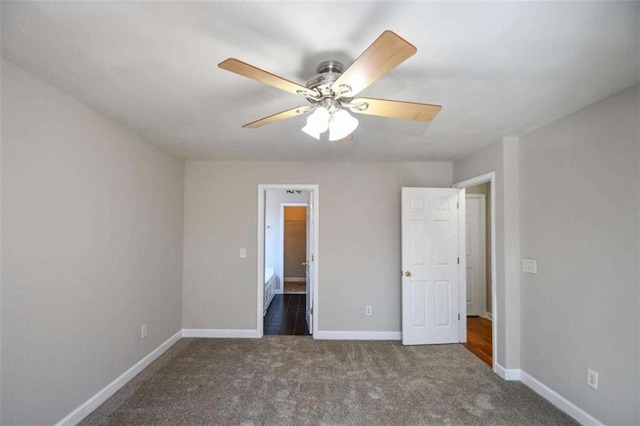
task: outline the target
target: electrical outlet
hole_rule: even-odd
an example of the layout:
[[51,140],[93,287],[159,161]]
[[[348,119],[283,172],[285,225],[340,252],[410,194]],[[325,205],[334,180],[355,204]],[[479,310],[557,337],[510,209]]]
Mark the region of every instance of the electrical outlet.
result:
[[537,261],[534,259],[522,259],[522,270],[525,272],[533,274],[537,274]]
[[589,368],[587,368],[587,385],[591,387],[596,390],[598,390],[599,373]]
[[372,314],[372,306],[365,306],[365,315],[367,316],[371,316]]
[[145,324],[144,323],[141,327],[141,337],[139,338],[143,339],[147,337],[147,325]]
[[247,254],[246,248],[240,248],[239,253],[239,257],[242,258],[246,258]]

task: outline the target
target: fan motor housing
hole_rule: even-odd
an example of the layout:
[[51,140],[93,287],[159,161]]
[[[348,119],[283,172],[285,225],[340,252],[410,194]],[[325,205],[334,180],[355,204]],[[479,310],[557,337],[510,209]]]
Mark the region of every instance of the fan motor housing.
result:
[[331,88],[332,84],[337,80],[344,71],[344,67],[343,64],[337,61],[329,60],[330,61],[325,61],[319,64],[317,68],[317,74],[312,77],[306,84],[306,87],[311,90],[315,90],[321,94],[325,98],[331,98],[335,95]]

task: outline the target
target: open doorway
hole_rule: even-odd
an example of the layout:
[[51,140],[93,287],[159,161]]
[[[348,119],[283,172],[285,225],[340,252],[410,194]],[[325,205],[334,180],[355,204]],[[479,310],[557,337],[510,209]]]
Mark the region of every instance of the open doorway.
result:
[[259,254],[258,265],[259,273],[258,300],[260,300],[258,326],[263,335],[308,335],[313,334],[315,318],[313,314],[317,279],[317,244],[315,236],[317,232],[317,187],[313,185],[259,185]]
[[281,258],[279,262],[282,267],[281,276],[283,277],[284,285],[283,293],[287,295],[298,294],[306,294],[306,261],[308,256],[306,239],[307,237],[307,204],[293,203],[281,203],[281,215],[280,213],[281,225],[280,229],[281,237]]
[[494,231],[493,226],[494,222],[493,182],[493,173],[456,184],[457,188],[465,188],[465,217],[466,241],[465,245],[466,285],[467,339],[464,346],[492,368],[495,361],[495,326],[494,321],[495,293]]
[[486,182],[481,184],[467,187],[465,196],[466,246],[466,281],[467,289],[466,293],[467,311],[467,338],[466,347],[489,365],[492,365],[492,352],[491,293],[491,249],[490,238],[485,237],[491,235],[490,204],[486,202],[491,199],[490,184]]

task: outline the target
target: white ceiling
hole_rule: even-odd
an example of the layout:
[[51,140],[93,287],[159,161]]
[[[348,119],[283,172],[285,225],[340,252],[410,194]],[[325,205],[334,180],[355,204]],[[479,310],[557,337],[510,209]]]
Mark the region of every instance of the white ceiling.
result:
[[[2,2],[2,56],[181,157],[191,159],[340,160],[370,161],[431,160],[454,160],[505,136],[520,135],[639,82],[639,3],[607,2],[468,3],[380,2],[239,2]],[[359,115],[360,123],[353,141],[341,144],[315,140],[300,131],[306,117],[297,117],[256,129],[242,129],[242,124],[306,103],[304,99],[217,68],[217,63],[232,56],[304,85],[321,60],[336,59],[349,64],[388,28],[418,47],[418,53],[361,93],[365,96],[444,105],[434,122],[426,123]]]

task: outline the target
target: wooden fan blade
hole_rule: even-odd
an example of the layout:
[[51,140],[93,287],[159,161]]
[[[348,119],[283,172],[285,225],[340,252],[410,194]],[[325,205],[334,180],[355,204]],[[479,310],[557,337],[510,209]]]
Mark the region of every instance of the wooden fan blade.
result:
[[361,109],[356,106],[349,109],[354,113],[365,114],[387,117],[414,120],[427,122],[432,120],[435,116],[443,107],[438,105],[425,104],[390,100],[366,98],[356,98],[351,101],[352,104],[359,104],[364,103],[367,105],[366,109]]
[[270,124],[274,122],[293,117],[309,112],[314,107],[306,106],[300,106],[295,108],[277,113],[258,120],[247,124],[243,125],[243,128],[255,128]]
[[332,85],[332,90],[336,93],[340,93],[342,90],[340,86],[345,85],[350,87],[350,91],[349,96],[353,97],[385,74],[416,53],[416,47],[406,41],[391,31],[386,30],[363,53]]
[[301,94],[310,93],[310,90],[303,86],[294,82],[290,81],[271,73],[241,61],[234,58],[230,58],[218,64],[219,67],[223,69],[249,78],[271,86],[294,94]]

